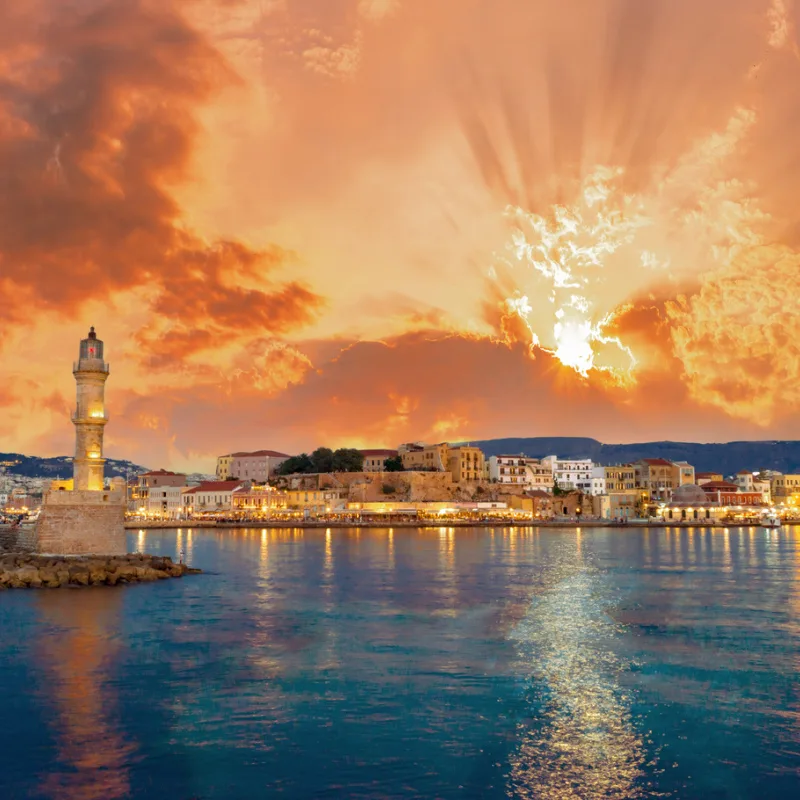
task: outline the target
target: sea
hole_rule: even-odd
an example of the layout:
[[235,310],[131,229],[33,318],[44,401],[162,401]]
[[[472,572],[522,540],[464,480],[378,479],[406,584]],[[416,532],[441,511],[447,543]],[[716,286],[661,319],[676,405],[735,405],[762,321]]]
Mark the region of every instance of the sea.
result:
[[520,798],[535,800],[630,798],[776,799],[800,798],[800,528],[665,529],[409,528],[370,529],[153,530],[128,532],[130,549],[184,559],[204,574],[150,584],[78,589],[7,591],[0,594],[0,798],[231,800],[241,798]]

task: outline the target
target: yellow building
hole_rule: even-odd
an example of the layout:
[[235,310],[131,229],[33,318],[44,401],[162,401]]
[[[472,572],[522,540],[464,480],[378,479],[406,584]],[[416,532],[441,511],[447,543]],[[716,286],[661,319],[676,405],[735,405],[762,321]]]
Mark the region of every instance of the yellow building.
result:
[[287,508],[287,493],[271,486],[252,485],[248,488],[241,487],[232,494],[232,508],[243,513],[268,513],[274,510],[282,510]]
[[320,513],[325,513],[344,509],[347,499],[347,490],[343,488],[327,488],[325,489],[291,489],[285,492],[286,505],[291,509]]
[[398,451],[405,470],[410,471],[448,471],[448,453],[449,447],[447,443],[441,443],[425,445],[418,443],[410,443],[399,446]]
[[608,493],[630,492],[636,488],[636,473],[633,465],[603,466],[607,494]]
[[234,457],[232,453],[227,455],[219,456],[217,459],[216,475],[218,480],[223,481],[230,480],[231,468]]
[[484,455],[480,448],[466,445],[453,447],[446,443],[441,443],[426,445],[418,443],[400,445],[398,451],[406,471],[450,472],[455,483],[487,480],[488,474]]
[[447,465],[455,483],[482,481],[486,479],[485,457],[480,448],[473,446],[462,446],[447,449]]
[[51,481],[50,486],[50,491],[73,491],[74,487],[74,479],[67,479],[65,480],[55,480]]
[[770,480],[770,487],[772,502],[777,505],[800,505],[800,474],[774,474]]

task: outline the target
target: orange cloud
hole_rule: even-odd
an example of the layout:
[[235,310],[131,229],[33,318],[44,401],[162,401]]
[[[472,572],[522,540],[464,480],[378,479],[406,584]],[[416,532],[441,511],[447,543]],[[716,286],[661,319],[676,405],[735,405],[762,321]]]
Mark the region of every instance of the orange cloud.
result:
[[322,300],[301,282],[276,283],[269,276],[289,258],[279,247],[255,249],[233,240],[209,241],[185,225],[171,188],[188,177],[193,143],[198,133],[196,108],[234,78],[218,51],[181,16],[181,3],[135,0],[76,6],[30,2],[22,10],[5,6],[0,12],[0,27],[16,37],[3,51],[7,77],[0,91],[0,218],[0,263],[3,275],[1,314],[18,321],[23,313],[15,299],[33,293],[38,307],[75,315],[86,301],[139,286],[148,288],[152,300],[144,314],[154,314],[167,332],[175,325],[192,330],[195,347],[213,334],[239,335],[244,331],[283,332],[312,320]]
[[604,439],[787,436],[798,432],[790,414],[800,367],[790,343],[800,314],[787,302],[800,248],[794,179],[800,159],[796,4],[769,0],[565,0],[561,3],[496,0],[489,15],[479,0],[268,0],[98,0],[79,4],[29,0],[0,6],[0,346],[9,381],[28,388],[3,395],[7,437],[19,449],[68,452],[72,430],[58,399],[71,397],[70,360],[86,325],[97,324],[111,354],[109,450],[147,462],[188,466],[191,459],[255,443],[292,450],[321,443],[391,445],[408,438],[471,438],[514,433],[580,433]]

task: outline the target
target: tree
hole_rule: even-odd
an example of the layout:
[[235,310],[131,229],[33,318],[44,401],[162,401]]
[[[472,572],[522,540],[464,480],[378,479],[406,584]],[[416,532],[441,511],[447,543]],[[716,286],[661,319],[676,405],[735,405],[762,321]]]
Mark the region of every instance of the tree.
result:
[[324,447],[319,447],[312,453],[310,458],[313,463],[315,472],[320,473],[327,473],[333,471],[333,463],[334,453],[330,448]]
[[559,496],[564,495],[569,493],[560,487],[557,480],[554,476],[553,487],[553,496]]
[[395,472],[404,471],[404,468],[401,456],[398,455],[387,458],[384,462],[384,470],[388,472]]
[[347,448],[342,448],[337,450],[333,453],[332,466],[332,471],[337,472],[362,472],[364,457],[357,449]]
[[310,473],[314,471],[314,465],[310,455],[303,453],[299,455],[290,457],[279,466],[276,471],[278,475],[288,475],[302,473]]

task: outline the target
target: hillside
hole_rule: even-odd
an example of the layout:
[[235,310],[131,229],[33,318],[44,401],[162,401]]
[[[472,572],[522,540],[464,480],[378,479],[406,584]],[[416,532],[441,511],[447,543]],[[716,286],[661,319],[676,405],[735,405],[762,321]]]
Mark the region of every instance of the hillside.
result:
[[[7,474],[11,474],[34,478],[63,479],[71,478],[73,470],[71,457],[65,456],[49,458],[42,458],[14,453],[0,453],[0,466],[5,468]],[[107,459],[105,466],[105,477],[126,477],[128,472],[135,475],[147,469],[126,460]]]
[[660,457],[672,460],[684,460],[695,466],[697,471],[717,471],[729,476],[740,470],[774,469],[783,472],[797,472],[800,468],[800,441],[749,441],[708,444],[664,441],[628,444],[604,444],[591,438],[563,437],[538,437],[534,438],[508,438],[469,442],[480,447],[487,456],[520,453],[536,458],[555,454],[563,458],[589,457],[599,464],[614,464],[634,461],[644,457]]

